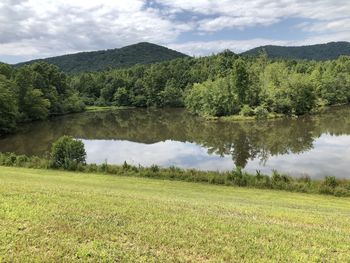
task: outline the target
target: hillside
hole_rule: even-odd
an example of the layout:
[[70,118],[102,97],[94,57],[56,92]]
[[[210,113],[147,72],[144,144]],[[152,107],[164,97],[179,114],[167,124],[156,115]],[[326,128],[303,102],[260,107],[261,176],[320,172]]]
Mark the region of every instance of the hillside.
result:
[[117,49],[103,50],[101,51],[85,52],[54,57],[47,58],[38,60],[34,60],[17,64],[15,66],[20,66],[26,64],[31,64],[38,61],[44,61],[58,66],[62,70],[67,73],[74,73],[90,71],[99,71],[111,68],[118,68],[131,66],[137,64],[148,64],[170,60],[188,56],[186,55],[159,45],[144,42]]
[[264,50],[265,50],[270,58],[284,58],[297,59],[320,60],[328,60],[337,59],[341,55],[350,55],[350,42],[329,42],[331,43],[305,46],[297,46],[293,47],[283,46],[276,46],[270,45],[258,47],[247,51],[241,54],[244,55],[248,55],[255,56],[259,54]]
[[74,261],[89,262],[255,262],[297,262],[323,261],[346,262],[349,256],[350,199],[325,196],[290,193],[275,191],[209,185],[118,176],[83,174],[68,172],[0,167],[0,225],[0,252],[0,261],[9,262],[31,261],[36,262],[70,262]]

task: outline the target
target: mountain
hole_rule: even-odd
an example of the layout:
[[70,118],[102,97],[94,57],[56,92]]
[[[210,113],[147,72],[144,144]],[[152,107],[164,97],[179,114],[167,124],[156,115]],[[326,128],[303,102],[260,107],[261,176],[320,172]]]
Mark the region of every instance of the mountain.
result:
[[187,55],[181,53],[152,43],[144,42],[127,46],[122,48],[89,52],[84,52],[42,59],[34,60],[17,64],[14,66],[20,66],[40,61],[44,61],[48,63],[56,65],[63,71],[67,73],[74,73],[90,71],[99,71],[111,68],[118,68],[131,66],[137,64],[148,64],[170,60],[183,57],[187,57]]
[[282,58],[297,59],[320,60],[328,60],[337,59],[341,55],[350,55],[350,42],[329,42],[331,43],[305,46],[296,46],[292,47],[284,46],[276,46],[270,45],[258,47],[247,51],[241,54],[246,55],[255,56],[259,54],[265,50],[270,58]]

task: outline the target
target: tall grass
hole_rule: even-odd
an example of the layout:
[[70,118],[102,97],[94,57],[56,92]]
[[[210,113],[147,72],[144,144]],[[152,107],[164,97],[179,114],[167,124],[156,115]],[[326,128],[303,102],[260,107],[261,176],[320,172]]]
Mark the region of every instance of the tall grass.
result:
[[[202,171],[191,169],[181,169],[176,167],[162,168],[154,164],[150,167],[134,166],[125,163],[122,165],[112,165],[105,163],[100,165],[94,164],[80,164],[73,167],[69,170],[77,171],[87,173],[101,173],[113,175],[126,176],[142,177],[167,180],[172,180],[203,183],[221,185],[245,187],[264,189],[272,189],[308,193],[315,193],[339,196],[350,196],[350,180],[344,179],[338,179],[333,176],[327,176],[322,180],[313,180],[307,176],[297,178],[274,171],[271,176],[261,174],[258,170],[255,175],[244,171],[239,167],[232,171],[223,172],[211,171]],[[8,166],[32,168],[43,169],[54,169],[49,158],[30,157],[23,155],[17,155],[13,153],[0,153],[0,166]]]

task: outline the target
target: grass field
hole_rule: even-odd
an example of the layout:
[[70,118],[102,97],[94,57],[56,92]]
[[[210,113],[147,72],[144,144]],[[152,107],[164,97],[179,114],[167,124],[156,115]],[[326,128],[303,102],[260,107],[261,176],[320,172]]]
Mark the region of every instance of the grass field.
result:
[[350,199],[318,195],[293,193],[269,190],[261,190],[139,178],[74,173],[55,171],[0,167],[0,262],[39,262],[76,262],[184,262],[189,261],[206,262],[350,262]]

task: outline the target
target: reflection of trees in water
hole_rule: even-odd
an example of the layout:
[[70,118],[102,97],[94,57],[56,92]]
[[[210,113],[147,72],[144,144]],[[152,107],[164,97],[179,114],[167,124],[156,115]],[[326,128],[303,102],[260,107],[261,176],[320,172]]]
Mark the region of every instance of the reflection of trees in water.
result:
[[16,134],[0,140],[0,151],[16,151],[17,153],[34,154],[40,155],[49,150],[51,143],[62,135],[71,135],[78,138],[87,139],[105,139],[128,140],[143,143],[153,143],[166,140],[186,141],[197,143],[208,149],[208,153],[220,155],[231,155],[234,162],[237,166],[245,167],[249,159],[260,159],[263,163],[271,156],[290,153],[300,153],[313,149],[313,141],[323,133],[335,135],[350,134],[350,108],[343,107],[337,109],[333,109],[323,115],[296,119],[284,119],[260,122],[217,122],[207,121],[189,114],[182,110],[163,109],[159,110],[122,110],[114,112],[85,113],[59,117],[48,121],[31,123],[23,126],[21,131]]

